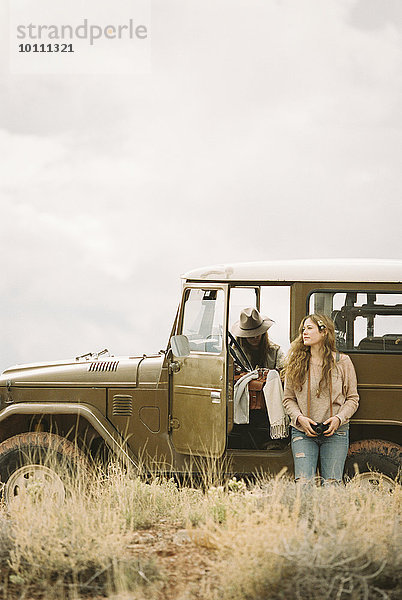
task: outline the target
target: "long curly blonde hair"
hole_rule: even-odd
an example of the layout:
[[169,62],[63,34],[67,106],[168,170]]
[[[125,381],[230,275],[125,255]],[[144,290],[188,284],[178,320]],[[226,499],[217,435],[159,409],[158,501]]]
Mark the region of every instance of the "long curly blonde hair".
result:
[[300,324],[298,336],[292,343],[287,359],[285,369],[285,376],[296,390],[301,390],[303,385],[306,380],[310,362],[311,354],[311,350],[309,346],[304,345],[302,334],[306,320],[310,319],[316,324],[320,331],[325,331],[325,335],[323,339],[323,366],[321,379],[319,383],[318,394],[320,394],[325,386],[329,385],[330,372],[335,363],[333,353],[336,352],[335,331],[333,321],[325,315],[317,313],[313,313],[303,318]]

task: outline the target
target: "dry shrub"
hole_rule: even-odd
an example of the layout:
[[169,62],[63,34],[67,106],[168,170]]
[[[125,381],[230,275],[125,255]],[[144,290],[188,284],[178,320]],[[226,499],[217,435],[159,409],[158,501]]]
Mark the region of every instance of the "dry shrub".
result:
[[188,521],[188,516],[195,507],[199,507],[202,502],[203,494],[202,490],[186,486],[181,486],[175,479],[156,476],[145,484],[139,477],[127,477],[126,473],[117,467],[113,467],[111,471],[104,479],[101,485],[97,485],[97,494],[104,511],[116,513],[120,516],[121,526],[124,530],[134,530],[148,528],[158,523],[161,518],[183,525]]
[[288,480],[277,479],[266,482],[249,494],[248,510],[243,517],[229,517],[224,528],[214,529],[214,536],[223,552],[218,569],[222,586],[217,596],[226,600],[260,600],[288,598],[313,599],[352,599],[397,598],[401,591],[401,525],[400,520],[401,490],[397,489],[393,494],[356,487],[297,487]]
[[127,550],[134,530],[149,526],[162,517],[179,514],[178,489],[171,481],[155,481],[148,485],[136,478],[131,478],[115,467],[106,475],[102,472],[83,481],[82,477],[71,483],[64,503],[50,502],[36,494],[25,493],[10,505],[7,514],[4,507],[0,520],[0,531],[8,531],[9,548],[7,554],[11,583],[23,589],[33,589],[44,592],[47,597],[60,597],[61,591],[72,593],[99,593],[129,590],[159,578],[158,567],[151,561],[131,561]]
[[400,547],[401,541],[401,491],[398,487],[393,494],[353,486],[320,488],[315,486],[298,487],[283,477],[262,480],[252,488],[233,478],[222,485],[203,485],[202,489],[180,486],[171,479],[158,478],[146,483],[113,465],[107,472],[100,470],[96,476],[84,474],[71,484],[64,503],[50,502],[36,495],[25,494],[7,510],[0,510],[0,540],[3,581],[7,562],[11,594],[3,588],[3,598],[41,593],[46,598],[74,598],[85,594],[134,599],[156,598],[168,573],[161,571],[159,563],[146,558],[133,558],[128,551],[135,531],[167,522],[180,527],[187,526],[192,543],[214,552],[213,589],[198,586],[196,592],[189,588],[182,598],[233,600],[274,600],[284,598],[353,600],[383,598],[396,600],[401,591],[401,582],[398,577],[402,570]]

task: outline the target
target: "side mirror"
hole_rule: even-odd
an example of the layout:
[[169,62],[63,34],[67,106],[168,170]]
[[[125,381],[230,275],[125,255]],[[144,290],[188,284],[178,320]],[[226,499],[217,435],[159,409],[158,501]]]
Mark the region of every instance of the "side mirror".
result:
[[175,335],[170,340],[172,352],[175,358],[182,358],[186,357],[190,355],[190,346],[188,338],[184,335]]

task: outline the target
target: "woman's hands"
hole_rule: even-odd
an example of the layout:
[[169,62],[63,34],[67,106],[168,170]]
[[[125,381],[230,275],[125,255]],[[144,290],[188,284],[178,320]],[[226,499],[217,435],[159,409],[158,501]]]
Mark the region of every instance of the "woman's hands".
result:
[[[317,437],[318,435],[312,427],[312,426],[317,424],[314,420],[308,417],[303,415],[299,415],[296,422],[309,437]],[[341,424],[339,417],[334,416],[324,421],[324,425],[329,425],[328,429],[324,432],[324,436],[328,437],[332,436]]]
[[297,423],[309,437],[317,437],[317,434],[311,426],[312,425],[316,425],[317,423],[312,419],[308,417],[303,415],[299,415],[296,421],[296,425]]
[[334,417],[331,417],[325,421],[324,422],[325,425],[329,425],[328,429],[324,432],[324,436],[328,437],[334,434],[336,430],[340,427],[341,423],[340,418],[336,416],[332,416]]

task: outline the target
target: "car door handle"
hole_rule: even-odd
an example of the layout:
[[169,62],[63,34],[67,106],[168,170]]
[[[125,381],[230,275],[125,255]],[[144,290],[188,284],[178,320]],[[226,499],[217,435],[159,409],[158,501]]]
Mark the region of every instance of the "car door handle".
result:
[[211,399],[212,403],[220,404],[221,400],[221,395],[220,391],[212,391],[211,394]]

